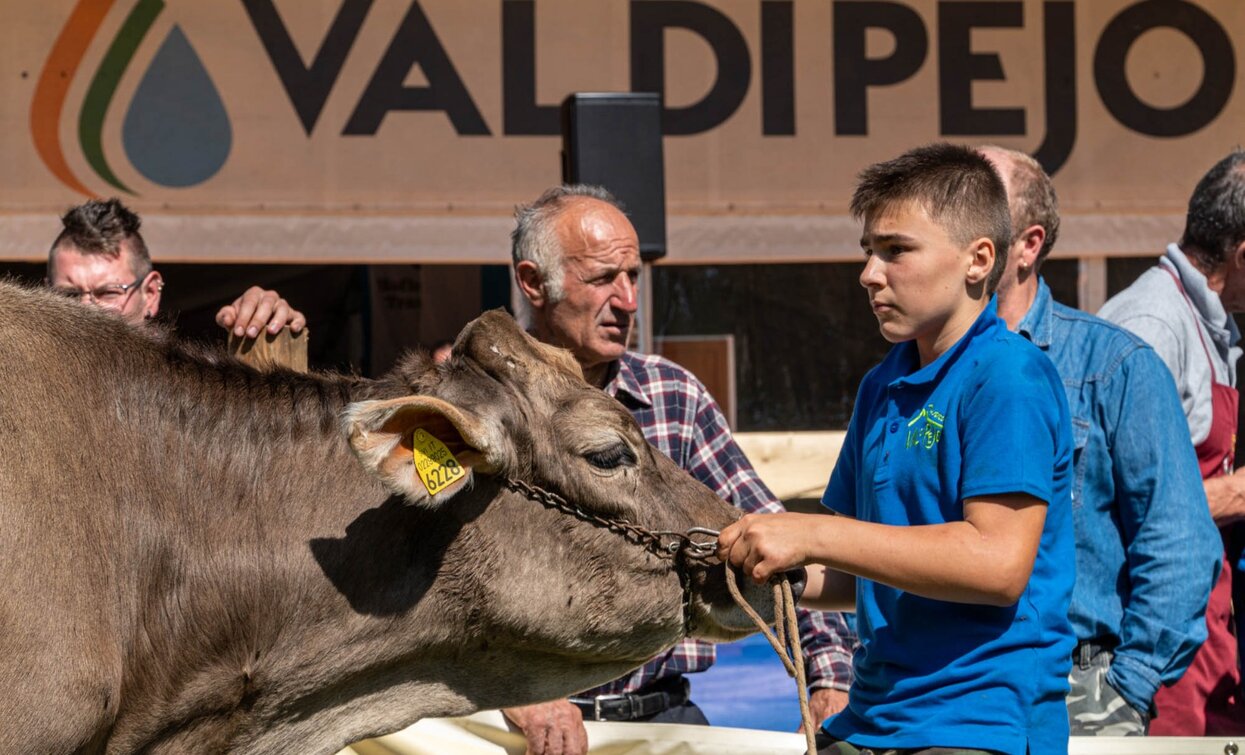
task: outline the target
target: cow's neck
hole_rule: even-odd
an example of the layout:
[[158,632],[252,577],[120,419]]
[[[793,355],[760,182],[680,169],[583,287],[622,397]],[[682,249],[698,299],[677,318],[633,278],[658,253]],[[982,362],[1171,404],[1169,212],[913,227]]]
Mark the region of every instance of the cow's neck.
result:
[[[339,412],[354,395],[375,392],[375,386],[309,378],[287,381],[270,392],[257,389],[215,397],[213,413],[202,412],[195,390],[166,398],[160,407],[135,408],[122,422],[142,423],[149,411],[180,416],[183,424],[168,439],[152,435],[134,446],[135,485],[117,500],[118,516],[126,519],[128,553],[117,559],[117,579],[130,581],[139,600],[116,617],[133,643],[120,654],[129,661],[120,688],[120,714],[114,736],[122,751],[160,742],[171,751],[237,749],[252,731],[267,730],[269,738],[301,734],[313,739],[289,742],[292,751],[312,751],[316,724],[328,732],[342,731],[344,714],[335,696],[346,698],[349,685],[368,684],[380,691],[403,683],[383,670],[434,640],[425,637],[434,614],[447,608],[436,600],[437,555],[456,537],[461,522],[433,515],[388,495],[351,455],[337,425]],[[291,408],[293,402],[314,401],[314,412]],[[385,722],[384,705],[369,720]]]
[[[173,453],[181,462],[143,480],[127,504],[133,533],[130,565],[118,578],[155,575],[134,590],[141,598],[128,619],[135,644],[121,653],[131,661],[121,688],[122,713],[113,738],[139,748],[159,742],[167,751],[332,752],[350,740],[394,730],[427,714],[463,713],[527,697],[534,702],[606,681],[638,663],[677,637],[677,605],[653,605],[650,591],[621,597],[596,585],[580,594],[575,578],[556,588],[529,577],[525,593],[506,570],[521,562],[551,575],[610,574],[618,565],[564,554],[565,541],[532,555],[533,544],[567,528],[592,528],[479,480],[437,514],[387,494],[351,455],[334,421],[341,407],[359,392],[375,395],[375,385],[320,383],[311,378],[289,389],[318,397],[325,416],[281,417],[290,405],[272,397],[265,401],[222,401],[212,423],[195,414],[177,449],[156,438],[144,447],[153,455]],[[568,599],[592,615],[592,600],[633,598],[628,639],[637,656],[592,665],[588,651],[575,645],[583,636],[613,631],[565,621],[565,626],[525,627],[533,615],[565,615]],[[614,532],[589,532],[577,539],[599,544],[604,555],[617,552]],[[655,584],[678,588],[666,564],[655,562],[649,567]],[[635,641],[646,612],[652,613],[650,643]],[[145,646],[146,637],[167,637],[167,646]],[[281,440],[259,444],[264,427]],[[541,600],[550,601],[547,610],[532,610]],[[162,411],[178,411],[171,401]]]

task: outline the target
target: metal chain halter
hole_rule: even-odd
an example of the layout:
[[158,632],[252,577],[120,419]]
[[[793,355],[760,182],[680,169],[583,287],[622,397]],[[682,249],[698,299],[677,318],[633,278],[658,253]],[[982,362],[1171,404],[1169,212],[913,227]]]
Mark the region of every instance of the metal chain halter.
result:
[[[684,635],[690,634],[692,626],[689,562],[695,562],[703,566],[721,562],[716,554],[718,531],[695,526],[685,532],[654,531],[624,519],[607,517],[592,513],[543,488],[512,478],[505,478],[502,482],[505,487],[552,510],[565,514],[618,534],[628,541],[672,562],[681,586]],[[816,753],[814,735],[816,728],[809,704],[804,664],[799,638],[794,595],[787,575],[773,578],[775,628],[778,634],[773,633],[739,591],[733,570],[727,566],[724,570],[728,589],[734,600],[764,635],[780,658],[788,674],[796,680],[804,732],[809,754]],[[694,534],[711,538],[699,541],[693,539]]]
[[[691,528],[685,533],[670,531],[654,531],[624,519],[605,517],[588,511],[543,488],[512,478],[506,478],[503,482],[505,487],[552,510],[560,512],[618,534],[628,541],[647,550],[660,557],[672,561],[682,589],[682,609],[685,634],[690,634],[693,626],[691,607],[690,577],[688,570],[691,561],[705,566],[719,561],[716,554],[718,531],[699,527]],[[693,535],[708,536],[709,540],[695,541]]]

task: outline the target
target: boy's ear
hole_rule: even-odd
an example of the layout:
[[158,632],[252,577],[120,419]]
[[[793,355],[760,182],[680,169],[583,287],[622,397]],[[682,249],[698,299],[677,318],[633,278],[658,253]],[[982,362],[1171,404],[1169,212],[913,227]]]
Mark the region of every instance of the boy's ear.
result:
[[989,277],[993,269],[996,253],[993,242],[987,238],[983,237],[975,240],[970,244],[969,251],[971,255],[968,269],[966,273],[966,281],[971,285],[983,284]]

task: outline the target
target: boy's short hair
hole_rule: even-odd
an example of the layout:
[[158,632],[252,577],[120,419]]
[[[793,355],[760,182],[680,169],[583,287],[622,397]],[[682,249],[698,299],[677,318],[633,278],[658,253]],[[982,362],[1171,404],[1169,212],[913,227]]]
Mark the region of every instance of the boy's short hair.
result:
[[936,143],[911,150],[891,160],[875,164],[862,171],[849,208],[855,218],[863,219],[898,203],[917,202],[945,229],[951,239],[961,245],[983,237],[990,239],[995,247],[995,262],[986,282],[986,292],[994,292],[1004,268],[1011,237],[1010,216],[1005,185],[989,161],[973,149],[946,143]]

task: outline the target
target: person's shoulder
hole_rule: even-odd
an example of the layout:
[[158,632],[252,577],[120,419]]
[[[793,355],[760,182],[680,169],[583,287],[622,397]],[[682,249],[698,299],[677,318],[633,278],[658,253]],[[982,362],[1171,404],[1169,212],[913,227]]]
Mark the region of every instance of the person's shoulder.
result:
[[1033,354],[1042,355],[1041,349],[1034,345],[1028,338],[1002,326],[991,330],[986,338],[977,338],[972,347],[978,362],[987,357],[1000,358],[1026,359],[1031,358]]
[[[1013,408],[1005,414],[1018,422],[1031,421],[1039,415],[1050,421],[1068,416],[1067,399],[1063,379],[1055,365],[1046,353],[1023,336],[1006,330],[987,340],[973,356],[971,372],[962,379],[962,386],[968,389],[966,406],[1005,405]],[[1017,402],[1017,397],[1024,397],[1022,402]]]
[[1117,323],[1122,322],[1134,317],[1148,316],[1155,313],[1156,309],[1181,304],[1183,299],[1170,276],[1158,264],[1145,271],[1131,284],[1106,301],[1097,313],[1100,318]]
[[907,373],[905,366],[911,357],[902,353],[910,344],[901,344],[893,345],[881,361],[869,368],[861,380],[859,388],[859,396],[863,396],[872,391],[882,390],[896,379],[901,377]]
[[1130,352],[1138,350],[1152,350],[1147,342],[1130,330],[1116,323],[1103,318],[1053,301],[1052,316],[1059,320],[1065,331],[1064,336],[1065,340],[1070,339],[1073,346],[1079,347],[1089,342],[1101,348],[1122,352]]
[[973,366],[983,380],[998,375],[1013,381],[1020,377],[1039,374],[1052,377],[1058,382],[1058,376],[1053,364],[1047,355],[1027,338],[1004,327],[998,329],[988,338],[980,339],[973,353]]
[[1110,382],[1118,380],[1152,382],[1160,382],[1169,377],[1169,372],[1162,359],[1149,342],[1127,327],[1064,305],[1059,305],[1052,315],[1059,320],[1059,331],[1055,348],[1057,367],[1067,377],[1074,375],[1079,378]]
[[634,371],[649,372],[666,376],[679,376],[694,379],[694,375],[685,368],[669,359],[659,355],[642,353],[629,350],[620,358]]
[[621,359],[641,383],[665,382],[666,383],[675,382],[692,386],[701,391],[706,390],[700,380],[690,371],[678,364],[662,356],[654,354],[646,354],[628,350],[623,355]]
[[1198,325],[1185,298],[1167,273],[1157,267],[1147,271],[1129,287],[1107,301],[1099,311],[1098,316],[1122,327],[1153,348],[1166,363],[1175,360],[1184,339],[1197,332]]

